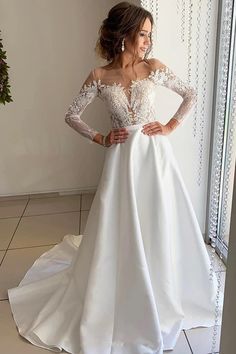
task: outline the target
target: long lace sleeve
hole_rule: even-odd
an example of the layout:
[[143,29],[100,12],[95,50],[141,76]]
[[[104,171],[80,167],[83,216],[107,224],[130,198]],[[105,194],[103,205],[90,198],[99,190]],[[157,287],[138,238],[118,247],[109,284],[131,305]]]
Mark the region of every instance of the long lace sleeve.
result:
[[78,94],[74,99],[72,103],[69,107],[65,115],[65,122],[71,127],[83,136],[88,139],[91,144],[94,137],[98,132],[87,124],[80,118],[87,105],[91,103],[97,95],[98,91],[97,83],[95,79],[94,70],[92,70],[84,82]]
[[174,115],[173,115],[171,119],[176,119],[180,124],[186,118],[192,107],[196,101],[197,95],[195,89],[182,80],[177,76],[174,73],[171,69],[164,65],[165,66],[162,66],[158,73],[158,83],[165,87],[166,87],[172,90],[181,96],[182,96],[183,100]]

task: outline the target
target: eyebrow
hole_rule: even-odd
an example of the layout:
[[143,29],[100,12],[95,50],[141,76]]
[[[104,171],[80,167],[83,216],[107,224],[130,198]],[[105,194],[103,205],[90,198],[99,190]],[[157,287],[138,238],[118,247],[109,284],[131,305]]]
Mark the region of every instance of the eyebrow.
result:
[[[141,31],[148,32],[150,31],[144,30],[141,29]],[[150,32],[151,34],[151,31]]]

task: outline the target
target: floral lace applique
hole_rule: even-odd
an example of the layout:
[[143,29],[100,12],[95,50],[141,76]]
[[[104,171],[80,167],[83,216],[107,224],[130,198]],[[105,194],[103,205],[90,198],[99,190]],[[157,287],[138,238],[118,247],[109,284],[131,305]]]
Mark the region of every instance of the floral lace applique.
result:
[[100,79],[96,80],[93,69],[83,85],[79,93],[70,106],[65,117],[65,121],[73,128],[82,135],[92,141],[94,137],[98,132],[81,120],[81,116],[87,105],[91,103],[97,95],[104,101],[110,114],[112,128],[119,128],[135,124],[143,124],[154,121],[156,116],[156,111],[155,107],[156,99],[156,94],[155,89],[156,85],[162,85],[182,96],[183,100],[178,109],[172,117],[180,122],[184,120],[196,100],[196,93],[194,89],[174,74],[172,70],[165,66],[159,69],[152,70],[148,76],[142,79],[132,80],[128,88],[118,82],[114,82],[109,84],[103,83]]
[[157,70],[155,76],[154,74],[154,79],[157,84],[161,85],[170,89],[178,94],[182,96],[183,100],[178,109],[175,113],[172,118],[176,119],[179,123],[183,121],[196,101],[197,95],[195,89],[182,80],[177,76],[174,73],[171,69],[165,66],[163,69]]
[[83,112],[89,103],[90,103],[94,100],[98,93],[97,83],[95,79],[89,83],[84,83],[78,95],[77,95],[68,109],[65,116],[65,120],[67,124],[79,133],[86,138],[92,141],[95,135],[99,132],[94,129],[84,122],[81,118]]
[[[118,128],[125,127],[131,125],[150,122],[153,121],[156,115],[155,108],[152,102],[154,98],[154,84],[149,81],[150,74],[148,78],[136,80],[132,80],[131,84],[128,88],[124,87],[121,83],[114,82],[110,84],[101,83],[101,80],[98,81],[98,85],[101,99],[104,101],[109,111],[112,125],[113,128]],[[150,87],[152,89],[150,92]]]

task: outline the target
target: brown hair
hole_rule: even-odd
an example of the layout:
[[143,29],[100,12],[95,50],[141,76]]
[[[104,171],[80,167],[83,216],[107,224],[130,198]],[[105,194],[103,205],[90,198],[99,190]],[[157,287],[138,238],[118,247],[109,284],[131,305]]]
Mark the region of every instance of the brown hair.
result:
[[[132,43],[135,47],[138,33],[142,27],[144,22],[148,17],[153,27],[154,20],[151,13],[142,7],[134,5],[128,2],[120,2],[111,8],[106,19],[104,19],[102,24],[99,30],[99,37],[96,44],[95,49],[96,53],[101,57],[109,62],[114,60],[121,52],[122,41],[127,35]],[[152,38],[150,46],[145,54],[145,60],[151,50],[152,44]]]

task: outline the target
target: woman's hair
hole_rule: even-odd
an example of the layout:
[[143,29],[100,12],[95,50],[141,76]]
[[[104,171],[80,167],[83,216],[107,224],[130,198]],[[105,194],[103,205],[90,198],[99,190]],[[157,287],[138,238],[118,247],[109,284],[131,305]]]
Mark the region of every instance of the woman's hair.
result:
[[[147,17],[150,21],[152,26],[153,26],[154,21],[151,13],[142,7],[134,5],[128,2],[120,2],[110,9],[108,16],[103,22],[99,30],[99,37],[96,44],[95,49],[98,55],[109,62],[114,60],[122,51],[121,49],[122,43],[123,38],[128,37],[133,45],[136,46],[137,37],[138,33],[142,27]],[[150,46],[145,54],[145,60],[151,50],[152,44],[152,38]]]

